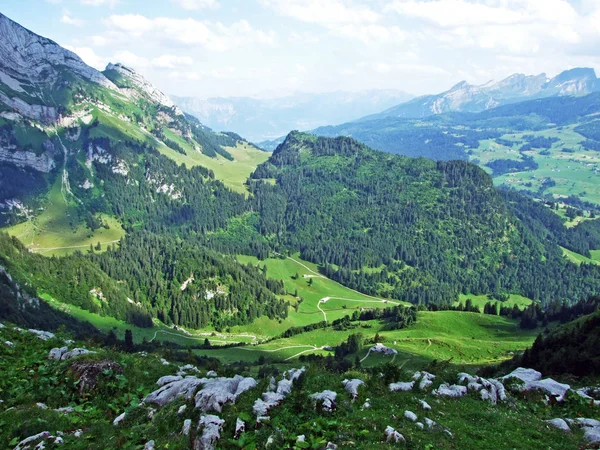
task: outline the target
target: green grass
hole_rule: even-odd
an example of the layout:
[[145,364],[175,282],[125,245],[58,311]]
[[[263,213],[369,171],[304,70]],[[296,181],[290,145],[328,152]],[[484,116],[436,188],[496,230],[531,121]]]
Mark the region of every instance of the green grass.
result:
[[[517,321],[504,317],[451,311],[419,312],[417,324],[401,330],[388,330],[385,324],[377,321],[362,322],[357,328],[337,332],[331,328],[320,329],[287,338],[249,347],[212,350],[197,350],[196,354],[222,358],[224,362],[245,361],[255,361],[262,356],[271,360],[283,360],[308,353],[331,354],[321,347],[328,346],[335,347],[347,339],[350,334],[362,333],[366,340],[373,339],[377,333],[385,345],[397,350],[399,354],[395,358],[373,354],[363,361],[363,366],[372,366],[391,361],[409,368],[421,368],[435,360],[442,361],[450,360],[453,364],[472,366],[479,366],[497,363],[510,358],[517,352],[529,347],[535,339],[540,330],[520,330]],[[367,342],[358,353],[359,358],[364,358],[372,344]]]
[[213,171],[217,179],[222,181],[227,186],[236,192],[243,193],[247,193],[247,189],[245,185],[247,179],[257,166],[267,160],[270,154],[256,149],[255,147],[244,142],[240,142],[236,147],[224,147],[226,151],[232,155],[234,159],[232,162],[219,155],[213,158],[207,156],[193,149],[186,149],[187,154],[184,155],[162,145],[159,149],[161,153],[179,164],[184,164],[188,167],[201,166],[205,167]]
[[1,230],[19,238],[30,250],[49,256],[63,256],[78,250],[86,251],[92,243],[94,247],[99,241],[102,245],[102,250],[106,249],[108,243],[112,243],[119,240],[125,233],[120,223],[113,216],[101,215],[102,222],[106,224],[108,228],[101,227],[93,232],[82,223],[77,221],[77,214],[74,206],[71,202],[65,201],[61,193],[61,181],[59,176],[48,195],[44,211],[35,217],[19,224]]
[[[279,334],[289,328],[302,326],[323,321],[325,317],[318,307],[319,301],[327,297],[337,297],[349,300],[341,300],[333,298],[319,305],[325,313],[329,322],[352,314],[354,310],[362,308],[378,308],[391,307],[395,303],[410,304],[396,301],[386,303],[381,299],[368,296],[352,290],[319,274],[317,265],[300,259],[298,255],[292,256],[293,260],[289,259],[270,258],[264,261],[260,261],[255,257],[239,255],[237,260],[243,264],[266,265],[268,278],[283,280],[287,291],[292,294],[297,291],[298,296],[304,299],[296,312],[294,308],[290,308],[289,316],[285,320],[279,321],[260,319],[252,324],[244,326],[244,330],[265,336],[273,336]],[[288,300],[294,305],[298,302],[294,297],[288,295]],[[312,285],[308,284],[312,278]],[[234,330],[239,330],[238,326]]]
[[237,335],[237,336],[214,332],[209,330],[201,331],[194,331],[187,333],[168,327],[159,321],[154,319],[154,328],[141,328],[116,319],[112,317],[104,316],[83,309],[73,305],[63,303],[46,293],[43,293],[39,296],[51,306],[56,309],[66,313],[78,320],[88,322],[102,332],[107,333],[112,330],[120,339],[124,339],[126,329],[132,330],[135,343],[141,343],[145,338],[147,341],[156,340],[173,342],[177,344],[185,346],[190,345],[200,345],[204,343],[204,339],[208,338],[212,345],[220,345],[228,343],[241,342],[253,342],[252,337]]
[[[329,441],[343,448],[362,450],[402,448],[423,449],[516,449],[573,450],[583,447],[583,433],[578,428],[566,434],[542,421],[556,417],[595,417],[596,413],[588,403],[571,394],[564,403],[551,406],[544,403],[542,394],[522,395],[510,394],[509,400],[495,405],[482,401],[476,392],[459,399],[436,397],[431,391],[389,392],[388,382],[409,380],[411,373],[384,368],[371,374],[359,369],[337,374],[317,364],[308,364],[306,372],[294,385],[289,396],[270,412],[270,419],[255,428],[252,408],[256,399],[266,391],[272,369],[280,372],[291,367],[289,363],[268,366],[214,367],[222,376],[242,375],[255,377],[258,385],[241,395],[234,403],[226,404],[218,414],[225,422],[217,448],[264,448],[269,436],[276,440],[270,448],[306,448],[295,445],[297,436],[305,435],[309,448],[324,448]],[[94,390],[82,397],[78,392],[79,383],[72,367],[73,361],[49,361],[47,356],[50,349],[64,345],[64,339],[71,336],[60,333],[53,339],[42,341],[30,333],[17,331],[8,323],[0,332],[1,339],[13,342],[15,347],[0,346],[0,357],[3,362],[3,375],[0,379],[0,399],[5,407],[0,410],[0,441],[3,448],[13,448],[24,438],[47,430],[64,432],[64,447],[71,449],[141,448],[152,438],[157,448],[185,449],[190,447],[190,439],[180,435],[183,421],[189,418],[195,425],[203,412],[194,408],[193,399],[178,398],[163,407],[141,404],[142,399],[157,388],[156,381],[161,377],[175,374],[178,366],[190,362],[199,366],[202,377],[214,363],[183,358],[161,348],[148,354],[130,353],[99,346],[91,341],[73,343],[72,347],[84,347],[96,353],[77,358],[77,362],[115,361],[124,373],[103,372],[98,378]],[[336,408],[329,413],[317,408],[308,396],[326,389],[337,392]],[[434,388],[445,382],[457,382],[456,368],[439,366],[430,369],[436,376]],[[414,411],[421,423],[427,417],[438,423],[440,428],[422,431],[402,416],[405,410]],[[358,378],[364,381],[356,401],[342,388],[344,378]],[[406,438],[406,444],[385,443],[384,428],[390,425]],[[238,441],[232,439],[237,418],[246,421],[246,431]],[[116,427],[111,423],[121,412],[126,412],[125,420]],[[431,411],[424,412],[417,402],[422,399],[432,406]],[[53,409],[68,406],[74,409],[73,413],[61,414]],[[77,439],[72,432],[81,428],[84,434]],[[147,417],[151,406],[154,411],[153,420]],[[170,361],[169,366],[161,363],[162,356]],[[360,407],[369,398],[370,408]],[[178,413],[182,405],[187,405],[185,411]]]
[[598,259],[600,256],[600,251],[596,250],[592,251],[592,258],[588,258],[578,253],[569,250],[563,247],[561,247],[565,256],[572,262],[579,265],[583,263],[589,264],[593,264],[597,265],[600,264],[600,260]]
[[[540,149],[523,152],[532,157],[539,166],[537,170],[499,175],[494,177],[495,184],[499,185],[503,184],[518,189],[536,192],[541,188],[558,199],[573,195],[593,203],[600,203],[600,185],[599,181],[600,153],[583,149],[579,142],[586,140],[583,136],[574,131],[575,125],[561,127],[557,127],[539,131],[530,130],[519,133],[508,133],[502,136],[502,140],[521,141],[524,135],[529,135],[560,139],[548,149],[549,154],[545,155],[540,154]],[[473,151],[470,159],[476,159],[482,165],[497,159],[521,159],[518,149],[523,144],[516,144],[511,147],[501,145],[492,140],[481,140],[478,148]],[[549,178],[556,182],[556,186],[548,187],[542,185],[543,181]],[[562,152],[563,148],[574,150],[574,154]]]

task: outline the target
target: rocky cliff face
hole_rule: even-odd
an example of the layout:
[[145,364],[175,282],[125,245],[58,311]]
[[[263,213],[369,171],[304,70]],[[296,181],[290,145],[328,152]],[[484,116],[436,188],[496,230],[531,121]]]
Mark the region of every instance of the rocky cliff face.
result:
[[43,94],[36,89],[36,85],[53,85],[60,77],[59,68],[65,68],[82,78],[109,88],[116,89],[115,85],[100,72],[88,66],[74,53],[63,48],[51,40],[40,36],[28,30],[0,13],[0,81],[16,92],[24,93],[45,100]]
[[119,63],[115,64],[110,63],[106,68],[106,71],[114,71],[124,77],[132,83],[153,102],[158,103],[168,108],[175,108],[176,115],[183,115],[183,112],[174,104],[172,100],[156,87],[142,76],[133,70]]

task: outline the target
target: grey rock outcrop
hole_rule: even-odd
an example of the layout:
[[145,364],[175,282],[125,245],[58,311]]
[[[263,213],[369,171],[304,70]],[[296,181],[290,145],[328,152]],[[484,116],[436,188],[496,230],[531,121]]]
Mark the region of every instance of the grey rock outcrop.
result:
[[513,386],[516,390],[521,391],[540,390],[553,397],[558,401],[563,401],[567,393],[570,389],[570,386],[566,384],[560,383],[550,378],[542,379],[542,374],[536,370],[524,368],[517,368],[514,371],[500,379],[504,381],[512,379],[518,379],[521,383],[517,386]]
[[364,381],[357,379],[347,380],[347,379],[342,381],[342,383],[348,393],[354,398],[358,398],[358,387],[362,385],[364,385]]
[[335,402],[337,397],[337,393],[330,390],[326,390],[319,393],[314,393],[309,397],[317,402],[322,402],[322,409],[325,411],[332,411],[335,407]]
[[405,382],[389,383],[388,387],[390,391],[394,392],[398,391],[405,392],[411,391],[414,387],[415,383],[415,381],[410,381],[412,382]]
[[384,432],[386,437],[386,442],[392,442],[394,443],[405,442],[405,440],[404,436],[397,431],[392,427],[391,426],[387,426]]
[[566,421],[560,418],[556,418],[551,420],[546,420],[545,422],[554,427],[569,433],[570,429],[570,428]]
[[220,434],[225,421],[217,416],[213,415],[207,415],[200,418],[197,429],[203,433],[197,437],[194,442],[194,450],[213,450],[217,442],[220,438]]
[[78,356],[96,353],[83,348],[77,348],[70,350],[66,346],[64,347],[51,349],[48,356],[48,359],[58,361],[62,361],[70,359]]
[[106,68],[107,71],[115,71],[129,80],[139,89],[153,101],[162,105],[168,108],[173,108],[173,109],[177,115],[183,115],[182,111],[174,104],[172,100],[142,76],[132,69],[123,65],[118,63],[116,64],[109,63]]
[[468,391],[465,386],[455,385],[450,385],[445,383],[441,385],[440,384],[439,388],[433,391],[433,395],[438,396],[443,396],[455,398],[458,398],[466,395]]

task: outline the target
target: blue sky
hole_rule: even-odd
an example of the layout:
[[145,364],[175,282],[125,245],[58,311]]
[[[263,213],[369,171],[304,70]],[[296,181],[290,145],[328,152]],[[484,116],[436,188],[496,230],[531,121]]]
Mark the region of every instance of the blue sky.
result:
[[516,72],[531,74],[546,73],[551,76],[567,68],[586,66],[600,70],[600,0],[239,0],[3,0],[0,11],[30,29],[78,53],[89,64],[101,70],[108,62],[121,62],[138,70],[168,94],[203,97],[224,96],[274,97],[297,92],[314,92],[340,90],[397,89],[416,94],[439,92],[462,80],[481,84],[493,79],[498,80]]

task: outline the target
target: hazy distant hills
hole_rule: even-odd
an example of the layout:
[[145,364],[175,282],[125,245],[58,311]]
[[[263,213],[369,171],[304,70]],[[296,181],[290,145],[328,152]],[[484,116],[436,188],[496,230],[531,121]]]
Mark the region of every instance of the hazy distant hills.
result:
[[258,142],[276,138],[286,134],[292,129],[307,130],[326,125],[341,123],[357,119],[366,115],[373,114],[411,99],[411,95],[398,90],[370,90],[359,92],[301,93],[275,99],[259,99],[244,97],[218,98],[203,99],[191,97],[172,97],[181,109],[195,116],[204,124],[216,130],[233,131],[254,142]]
[[481,86],[471,85],[464,81],[457,84],[447,91],[434,95],[421,96],[383,111],[377,114],[369,115],[359,120],[364,121],[392,117],[417,118],[454,111],[469,112],[480,112],[503,105],[528,100],[555,96],[578,95],[588,94],[600,90],[600,83],[593,69],[587,68],[576,68],[565,71],[553,78],[549,78],[544,74],[528,76],[523,74],[514,74],[507,78],[498,82],[489,82]]

